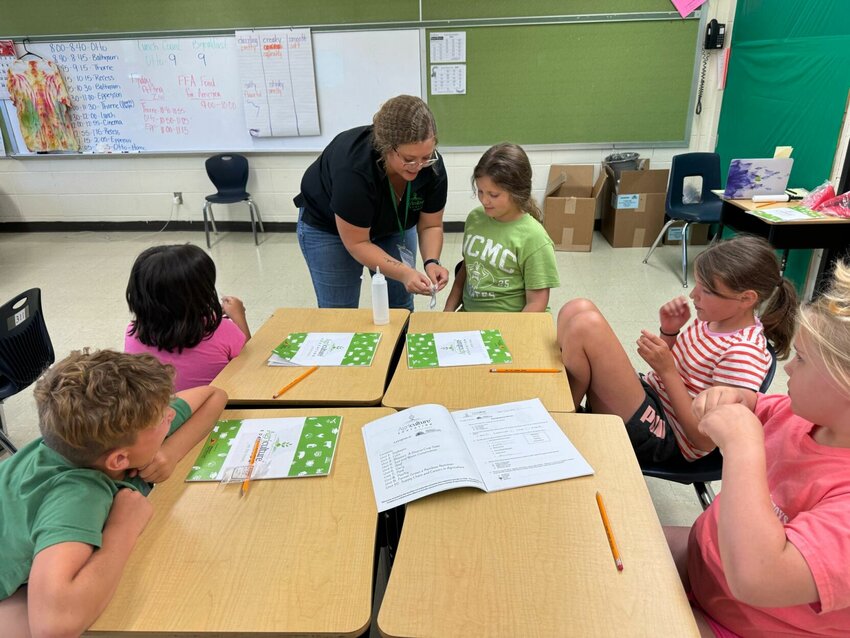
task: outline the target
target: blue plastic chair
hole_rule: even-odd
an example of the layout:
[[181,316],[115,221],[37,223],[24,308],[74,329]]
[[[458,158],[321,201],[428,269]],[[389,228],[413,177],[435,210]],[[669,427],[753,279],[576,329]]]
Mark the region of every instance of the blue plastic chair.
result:
[[218,234],[212,211],[212,204],[230,204],[244,201],[248,203],[251,220],[251,225],[255,245],[258,245],[256,225],[258,224],[260,232],[264,232],[263,226],[259,211],[250,195],[246,190],[249,172],[248,160],[242,155],[234,153],[216,155],[207,159],[205,163],[205,168],[209,178],[217,189],[217,193],[206,196],[203,211],[205,236],[208,249],[211,247],[208,226],[208,218],[214,233]]
[[[658,246],[669,227],[676,223],[683,223],[682,238],[682,282],[684,287],[688,287],[687,276],[688,259],[687,253],[688,227],[694,223],[702,223],[711,224],[720,223],[721,217],[722,202],[712,191],[720,188],[721,183],[719,154],[714,153],[688,153],[673,156],[665,205],[666,214],[669,219],[655,240],[643,261],[647,263],[654,250]],[[702,177],[701,197],[699,203],[687,204],[683,203],[684,179],[695,176]]]
[[[710,505],[715,496],[714,492],[709,483],[721,479],[723,458],[718,447],[707,455],[691,463],[683,458],[661,464],[646,465],[641,467],[642,475],[672,481],[686,485],[693,485],[704,511]],[[777,365],[776,351],[769,343],[767,348],[772,358],[771,365],[760,388],[760,392],[765,393],[768,389],[773,380]]]

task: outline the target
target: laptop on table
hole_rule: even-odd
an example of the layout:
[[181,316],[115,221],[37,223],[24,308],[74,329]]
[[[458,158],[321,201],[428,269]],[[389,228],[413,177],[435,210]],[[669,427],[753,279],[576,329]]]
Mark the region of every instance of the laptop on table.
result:
[[783,196],[788,183],[793,162],[793,158],[766,158],[764,159],[733,159],[730,164],[724,193],[724,197],[732,199],[751,199],[755,196]]

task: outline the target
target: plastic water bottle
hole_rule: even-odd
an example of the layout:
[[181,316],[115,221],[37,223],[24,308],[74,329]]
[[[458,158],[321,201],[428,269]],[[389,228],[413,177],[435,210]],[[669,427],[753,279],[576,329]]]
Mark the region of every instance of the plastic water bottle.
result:
[[372,278],[372,297],[373,323],[376,325],[385,325],[389,323],[389,308],[387,282],[385,276],[380,272],[380,268],[376,267],[376,273]]

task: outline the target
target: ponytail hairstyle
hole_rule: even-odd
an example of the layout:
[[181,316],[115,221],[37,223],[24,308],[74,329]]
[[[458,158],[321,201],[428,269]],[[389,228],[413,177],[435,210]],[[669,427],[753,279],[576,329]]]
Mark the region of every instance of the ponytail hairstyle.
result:
[[814,301],[804,305],[800,311],[800,328],[805,330],[820,355],[829,374],[845,394],[850,394],[850,265],[846,262],[836,262],[832,281],[828,289]]
[[758,295],[756,309],[760,309],[759,316],[766,336],[773,345],[778,359],[786,359],[789,355],[793,337],[798,304],[796,291],[791,282],[780,275],[780,265],[773,248],[767,241],[759,237],[748,235],[741,235],[716,243],[696,257],[694,270],[704,286],[709,290],[719,281],[736,293],[752,290]]
[[529,213],[542,224],[543,214],[532,196],[532,170],[530,162],[526,153],[520,146],[510,143],[502,143],[491,147],[483,155],[476,166],[471,181],[474,194],[476,190],[476,180],[482,177],[488,177],[497,185],[508,193],[511,199],[522,211]]
[[400,95],[387,100],[373,117],[373,146],[383,159],[391,151],[402,145],[422,142],[432,138],[437,145],[437,130],[434,116],[427,104],[420,98],[408,95]]
[[155,246],[143,251],[137,258],[132,268],[126,292],[126,297],[130,312],[134,315],[129,334],[136,337],[142,344],[170,352],[176,350],[179,354],[185,349],[197,346],[202,340],[215,332],[222,320],[223,312],[215,289],[216,271],[214,263],[204,250],[192,244]]

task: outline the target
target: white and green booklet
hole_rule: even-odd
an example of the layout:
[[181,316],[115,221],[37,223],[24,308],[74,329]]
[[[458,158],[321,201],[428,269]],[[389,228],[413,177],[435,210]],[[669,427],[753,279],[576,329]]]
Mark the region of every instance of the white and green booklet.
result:
[[822,213],[817,212],[803,206],[784,207],[757,209],[748,211],[750,214],[775,223],[802,221],[807,221],[813,219],[820,219],[827,216]]
[[475,331],[428,333],[411,333],[407,335],[408,366],[412,369],[502,363],[511,363],[512,357],[499,330],[479,330]]
[[450,412],[442,406],[431,404],[416,406],[369,423],[362,430],[378,511],[382,512],[428,495],[459,487],[473,487],[489,492],[548,482],[593,474],[593,470],[548,413],[539,399],[522,401]]
[[254,466],[251,476],[252,480],[326,475],[330,473],[342,422],[342,416],[301,417],[241,419],[219,421],[213,428],[185,481],[233,481],[245,479],[255,443],[259,439]]
[[283,342],[275,348],[267,363],[271,366],[371,366],[381,336],[380,332],[366,333],[334,333],[301,332],[289,334]]

